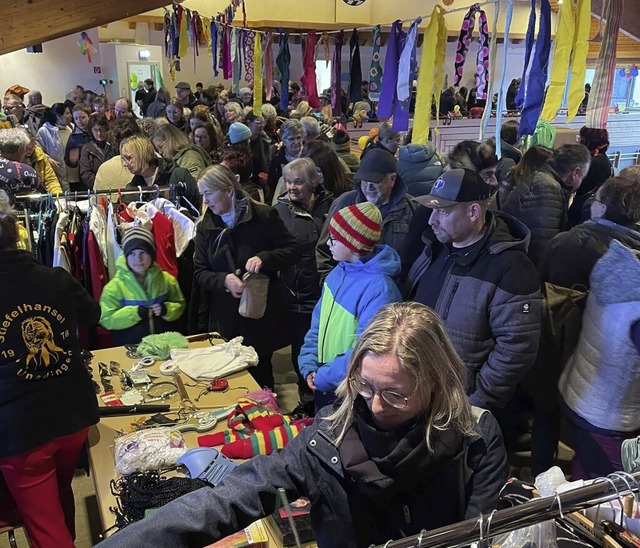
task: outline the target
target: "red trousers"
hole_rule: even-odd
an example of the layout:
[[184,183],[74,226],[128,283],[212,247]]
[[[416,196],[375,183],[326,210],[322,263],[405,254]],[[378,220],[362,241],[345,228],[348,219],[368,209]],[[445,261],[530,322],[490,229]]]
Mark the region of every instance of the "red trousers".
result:
[[32,548],[66,548],[74,546],[75,532],[75,504],[71,484],[81,449],[87,438],[88,427],[77,432],[60,437],[20,455],[5,457],[0,459],[0,471],[21,515]]

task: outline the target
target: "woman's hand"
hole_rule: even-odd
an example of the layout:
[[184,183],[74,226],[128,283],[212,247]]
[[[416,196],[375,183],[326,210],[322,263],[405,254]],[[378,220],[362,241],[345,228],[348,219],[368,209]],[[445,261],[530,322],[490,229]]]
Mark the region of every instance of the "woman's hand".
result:
[[60,167],[60,163],[52,158],[50,157],[47,158],[49,159],[51,166],[55,169],[59,169]]
[[311,390],[316,391],[317,389],[314,382],[315,376],[315,372],[314,372],[307,374],[306,381],[308,385]]
[[236,269],[235,273],[229,273],[225,278],[224,284],[227,291],[231,293],[234,298],[240,298],[245,288],[245,284],[240,277],[241,271]]
[[255,256],[248,259],[245,268],[246,271],[254,274],[259,272],[262,266],[262,261],[259,257]]

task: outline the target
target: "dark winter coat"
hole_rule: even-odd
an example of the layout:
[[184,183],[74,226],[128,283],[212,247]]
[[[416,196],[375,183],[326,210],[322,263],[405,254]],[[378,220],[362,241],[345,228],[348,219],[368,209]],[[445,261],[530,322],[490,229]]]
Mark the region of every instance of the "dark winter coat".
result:
[[430,193],[433,184],[443,171],[444,167],[443,163],[436,151],[435,145],[428,141],[425,145],[411,144],[399,147],[399,159],[397,165],[397,171],[407,186],[408,192],[412,197],[422,196]]
[[56,438],[74,433],[98,422],[98,407],[90,376],[84,365],[78,345],[77,332],[78,324],[90,326],[99,322],[100,306],[71,275],[61,268],[51,268],[39,265],[31,253],[18,250],[0,251],[0,285],[2,292],[0,303],[0,437],[0,458],[24,453]]
[[305,210],[300,203],[291,202],[286,195],[280,197],[275,208],[289,231],[296,239],[300,246],[301,258],[296,264],[281,273],[281,278],[285,288],[290,310],[299,313],[311,313],[321,294],[320,276],[317,270],[315,256],[315,248],[317,243],[333,199],[332,193],[322,189],[316,198],[310,210]]
[[97,171],[100,166],[105,160],[105,154],[106,146],[102,148],[97,145],[94,140],[82,146],[82,148],[79,165],[79,170],[81,182],[88,186],[89,188],[93,188]]
[[[279,272],[295,264],[300,258],[299,247],[295,239],[289,232],[274,208],[247,200],[239,219],[231,229],[227,228],[220,217],[207,210],[197,228],[195,241],[194,272],[195,282],[209,294],[208,326],[210,331],[219,331],[225,338],[230,339],[240,335],[244,337],[244,344],[253,346],[259,354],[269,353],[289,344],[288,331],[285,327],[287,314],[282,287],[278,276]],[[238,269],[245,273],[244,268],[248,259],[255,256],[259,257],[263,264],[260,272],[270,277],[266,312],[261,319],[249,319],[238,314],[239,300],[227,292],[224,284],[226,276]]]
[[616,239],[629,248],[640,251],[640,226],[633,229],[622,226],[602,218],[597,218],[586,222],[556,236],[551,241],[542,256],[539,267],[542,280],[564,287],[586,290],[590,288],[589,276],[595,264],[606,252],[612,240]]
[[501,211],[515,217],[527,226],[531,233],[531,237],[528,254],[532,261],[537,265],[543,252],[550,241],[555,235],[568,228],[567,209],[568,200],[571,190],[549,164],[545,164],[529,180],[519,183],[509,195],[501,207]]
[[268,456],[257,456],[237,468],[214,488],[203,488],[188,494],[161,508],[150,517],[135,523],[104,541],[104,548],[132,546],[204,546],[232,533],[275,511],[279,487],[285,489],[289,501],[305,495],[311,502],[311,527],[319,547],[354,548],[378,544],[467,519],[474,518],[495,508],[499,493],[508,476],[508,465],[500,431],[495,419],[488,413],[480,414],[474,435],[463,437],[450,431],[438,432],[434,441],[434,456],[424,454],[418,465],[427,470],[407,484],[406,480],[399,492],[382,496],[363,492],[367,477],[356,480],[345,467],[340,453],[346,442],[337,443],[332,423],[325,419],[331,409],[325,408],[312,426],[306,428],[281,451]]
[[[535,361],[540,337],[541,305],[540,284],[537,271],[526,255],[529,232],[521,222],[504,214],[487,212],[485,233],[479,246],[466,255],[457,258],[447,273],[434,310],[443,319],[448,333],[458,353],[468,368],[467,388],[472,404],[487,409],[504,407],[510,400],[519,381]],[[429,227],[423,234],[424,250],[418,257],[408,273],[403,289],[405,298],[412,298],[420,280],[429,267],[433,258],[443,247]]]

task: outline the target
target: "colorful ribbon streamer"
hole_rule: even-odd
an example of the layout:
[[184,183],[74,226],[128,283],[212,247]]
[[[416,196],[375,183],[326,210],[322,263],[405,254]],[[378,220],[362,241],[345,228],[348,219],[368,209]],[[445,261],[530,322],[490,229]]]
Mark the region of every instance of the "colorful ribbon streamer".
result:
[[266,90],[266,100],[270,102],[273,92],[273,74],[272,70],[273,66],[273,55],[272,51],[273,33],[269,32],[264,38],[264,61],[263,63],[264,79]]
[[280,82],[281,86],[280,97],[280,107],[282,111],[287,112],[288,108],[289,94],[289,88],[290,68],[291,56],[288,43],[289,35],[285,32],[281,32],[279,38],[279,50],[276,59],[276,64],[280,72]]
[[567,122],[571,121],[575,116],[584,98],[584,84],[586,72],[586,64],[588,52],[588,41],[590,29],[591,17],[591,0],[578,0],[576,15],[576,27],[574,36],[573,53],[573,59],[571,67],[570,81],[567,99],[568,110],[567,113]]
[[318,41],[318,36],[314,31],[307,34],[303,44],[303,66],[304,72],[300,80],[305,90],[309,105],[313,108],[321,108],[321,104],[318,95],[316,75],[316,48]]
[[380,33],[381,29],[381,25],[377,25],[373,28],[372,35],[373,46],[372,57],[369,72],[369,98],[373,101],[377,102],[379,100],[383,73],[381,64],[380,63],[380,56],[381,38]]
[[253,91],[253,110],[256,115],[261,114],[262,99],[263,93],[262,62],[262,35],[259,33],[253,33],[254,45],[253,62],[254,60],[253,73],[253,80],[254,84]]
[[431,114],[432,98],[436,101],[436,114],[439,110],[439,100],[444,78],[444,66],[446,54],[447,34],[447,28],[444,16],[445,12],[441,6],[437,5],[433,8],[424,36],[418,81],[412,141],[418,144],[425,144],[428,140]]
[[586,124],[588,128],[606,129],[613,90],[613,83],[615,76],[617,42],[624,8],[624,0],[607,0],[605,12],[602,16],[607,22],[603,36],[602,45],[596,64],[596,68],[586,113]]
[[334,116],[339,116],[342,114],[341,105],[341,53],[344,37],[344,31],[340,31],[336,39],[332,62],[331,85],[332,86],[331,101],[332,110]]
[[454,86],[458,86],[463,75],[466,57],[471,41],[475,23],[475,17],[478,13],[479,35],[479,47],[477,55],[475,78],[477,99],[487,99],[486,93],[487,89],[487,73],[489,69],[489,39],[486,13],[481,9],[479,4],[473,4],[464,17],[458,41],[455,62],[455,71]]
[[349,102],[354,103],[362,99],[362,75],[359,40],[357,29],[354,28],[350,39],[350,63],[349,61],[350,71]]

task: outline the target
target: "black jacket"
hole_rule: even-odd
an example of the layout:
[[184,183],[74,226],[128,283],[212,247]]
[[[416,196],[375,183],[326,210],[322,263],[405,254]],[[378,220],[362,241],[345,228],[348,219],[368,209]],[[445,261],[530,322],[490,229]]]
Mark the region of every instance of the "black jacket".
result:
[[[287,229],[274,208],[248,200],[233,229],[226,228],[221,218],[207,210],[198,226],[195,240],[194,273],[195,282],[209,294],[202,304],[208,305],[208,329],[218,331],[226,338],[230,339],[240,335],[244,337],[244,344],[253,346],[260,355],[272,352],[289,344],[288,330],[284,327],[287,316],[282,286],[277,273],[296,263],[300,256],[297,242]],[[247,259],[257,255],[263,262],[261,272],[270,277],[266,312],[260,320],[241,317],[238,312],[239,300],[227,292],[224,284],[226,276],[239,268],[243,274]]]
[[73,433],[98,422],[97,402],[91,379],[83,363],[78,345],[77,332],[78,324],[93,325],[99,321],[100,306],[69,273],[60,268],[51,268],[39,265],[31,253],[18,250],[0,251],[0,285],[2,292],[0,303],[0,437],[0,458],[23,453],[59,437]]
[[[426,473],[417,474],[414,481],[397,488],[384,497],[365,493],[366,478],[356,480],[348,471],[341,457],[345,441],[338,443],[331,421],[325,419],[332,409],[324,408],[312,426],[307,427],[281,451],[267,456],[257,456],[238,467],[215,488],[203,488],[182,497],[161,508],[150,517],[133,524],[103,542],[105,548],[136,546],[142,547],[161,546],[181,547],[206,545],[232,533],[275,511],[279,486],[285,490],[290,501],[304,495],[311,500],[310,520],[315,539],[320,548],[353,548],[379,544],[467,519],[475,518],[494,509],[500,492],[508,476],[509,469],[499,427],[492,415],[474,410],[477,421],[475,432],[466,438],[448,431],[435,433],[434,454],[414,455]],[[370,481],[375,484],[381,473]]]
[[590,282],[589,277],[595,264],[608,250],[611,240],[615,239],[631,249],[640,250],[640,226],[634,229],[621,226],[606,219],[599,218],[590,220],[556,236],[550,242],[542,256],[539,267],[542,280],[564,287],[585,290],[590,289]]
[[322,189],[313,204],[311,210],[307,211],[300,204],[290,201],[286,194],[280,197],[275,208],[289,231],[296,239],[300,245],[301,257],[299,262],[282,272],[281,277],[284,284],[290,309],[295,312],[306,312],[311,313],[321,294],[320,276],[317,270],[315,258],[315,248],[319,238],[330,207],[333,201],[333,196],[331,192]]
[[[198,210],[201,204],[201,197],[199,193],[195,179],[188,170],[180,167],[172,160],[161,158],[157,158],[158,170],[155,178],[153,184],[159,186],[176,185],[176,191],[180,192],[178,188],[182,182],[187,186],[184,195]],[[134,175],[130,183],[125,187],[130,190],[134,190],[139,187],[146,188],[149,186],[142,175]]]
[[85,184],[88,188],[92,189],[94,185],[97,171],[100,166],[105,160],[105,152],[108,148],[108,144],[101,148],[97,145],[95,141],[91,141],[83,146],[81,152],[79,164],[79,170],[81,182]]

